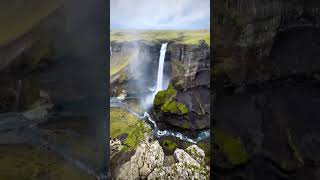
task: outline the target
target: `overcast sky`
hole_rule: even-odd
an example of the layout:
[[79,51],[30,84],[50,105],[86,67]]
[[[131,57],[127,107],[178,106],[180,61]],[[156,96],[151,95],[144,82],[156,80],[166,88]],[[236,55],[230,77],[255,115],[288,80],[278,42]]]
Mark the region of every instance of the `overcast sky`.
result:
[[210,29],[210,0],[110,0],[111,29],[179,29]]

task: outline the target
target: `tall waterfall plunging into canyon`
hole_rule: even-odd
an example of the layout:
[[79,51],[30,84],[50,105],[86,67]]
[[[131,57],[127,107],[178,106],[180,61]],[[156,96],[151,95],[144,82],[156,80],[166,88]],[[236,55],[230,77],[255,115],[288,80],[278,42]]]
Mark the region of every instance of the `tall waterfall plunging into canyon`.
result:
[[159,61],[158,74],[157,79],[157,83],[156,92],[161,91],[159,90],[163,90],[163,70],[165,55],[167,47],[167,43],[163,43],[161,48]]

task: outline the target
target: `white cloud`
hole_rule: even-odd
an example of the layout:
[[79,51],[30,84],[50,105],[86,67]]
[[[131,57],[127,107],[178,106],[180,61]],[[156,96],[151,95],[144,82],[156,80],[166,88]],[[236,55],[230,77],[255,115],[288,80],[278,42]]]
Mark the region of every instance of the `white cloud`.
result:
[[210,0],[111,0],[110,6],[111,20],[111,27],[132,28],[141,28],[162,29],[169,28],[167,29],[178,28],[204,28],[203,26],[209,29],[210,5]]

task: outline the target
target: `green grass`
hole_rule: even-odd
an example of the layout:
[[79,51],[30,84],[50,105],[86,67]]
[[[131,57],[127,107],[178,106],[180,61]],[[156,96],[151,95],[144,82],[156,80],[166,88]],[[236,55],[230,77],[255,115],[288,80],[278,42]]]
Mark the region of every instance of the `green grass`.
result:
[[110,76],[113,76],[114,75],[129,65],[130,62],[134,55],[133,53],[128,53],[130,54],[126,54],[118,56],[114,56],[111,58],[110,71]]
[[88,175],[84,173],[84,172],[69,165],[67,162],[63,161],[50,152],[43,149],[36,148],[32,146],[25,144],[8,144],[6,145],[0,145],[0,175],[1,179],[20,180],[37,180],[48,179],[65,180],[72,179],[85,180],[96,179]]
[[42,1],[34,0],[30,0],[26,1],[7,1],[1,2],[0,11],[0,22],[1,26],[0,31],[0,45],[5,44],[19,37],[28,32],[33,28],[42,20],[46,18],[59,7],[62,5],[63,0],[40,0]]
[[123,134],[127,134],[128,136],[124,143],[124,146],[128,149],[134,149],[144,138],[144,134],[149,132],[151,130],[147,128],[146,127],[142,121],[141,121],[135,116],[131,114],[125,110],[118,108],[111,108],[110,111],[110,134],[111,138],[115,138],[120,135]]
[[171,41],[174,41],[178,43],[189,44],[198,44],[199,40],[205,40],[205,41],[209,46],[210,44],[210,32],[205,30],[112,30],[110,33],[110,38],[111,42],[117,42],[132,41],[141,40],[147,42]]

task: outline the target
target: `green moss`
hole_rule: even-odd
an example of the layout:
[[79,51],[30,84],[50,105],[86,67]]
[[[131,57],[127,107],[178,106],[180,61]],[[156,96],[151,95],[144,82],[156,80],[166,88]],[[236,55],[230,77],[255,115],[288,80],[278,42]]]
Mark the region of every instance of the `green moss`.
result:
[[240,138],[234,138],[225,134],[219,130],[216,130],[215,133],[214,138],[215,142],[219,147],[222,152],[226,157],[232,165],[239,165],[243,164],[247,162],[247,154],[245,148],[242,144],[240,140]]
[[204,150],[205,154],[205,162],[206,164],[210,164],[210,147],[209,143],[210,142],[206,143],[202,141],[202,142],[197,143],[197,146],[203,150]]
[[177,87],[180,88],[184,85],[184,81],[181,79],[180,79],[174,84],[176,88]]
[[177,91],[175,90],[171,84],[170,84],[167,90],[159,91],[156,95],[154,101],[154,106],[160,106],[164,105],[167,101],[176,95]]
[[225,75],[223,74],[228,75],[229,75],[231,71],[232,71],[236,68],[237,64],[236,63],[233,59],[229,58],[230,59],[224,59],[224,62],[223,63],[219,63],[215,65],[214,64],[213,71],[213,75],[216,76]]
[[129,80],[128,79],[128,75],[124,72],[122,73],[121,74],[119,78],[121,82]]
[[177,150],[178,146],[174,141],[173,141],[169,139],[164,139],[166,140],[163,140],[161,144],[163,148],[171,153],[173,153],[176,148]]
[[190,123],[188,122],[184,122],[181,127],[185,129],[189,129],[190,127]]
[[140,121],[136,123],[138,124],[132,125],[134,126],[129,126],[128,131],[128,136],[124,143],[124,145],[128,147],[130,150],[135,149],[144,138],[145,133],[149,133],[150,131],[151,130],[147,129],[142,121]]
[[188,113],[188,111],[187,107],[183,104],[173,100],[172,99],[171,97],[161,108],[162,111],[165,112],[176,114],[183,115]]
[[136,117],[128,112],[119,108],[111,108],[110,113],[110,134],[111,138],[115,138],[120,135],[122,134],[126,134],[128,135],[124,143],[125,149],[122,150],[126,150],[124,151],[135,149],[137,146],[144,138],[145,133],[150,133],[151,130],[145,126],[145,124]]

